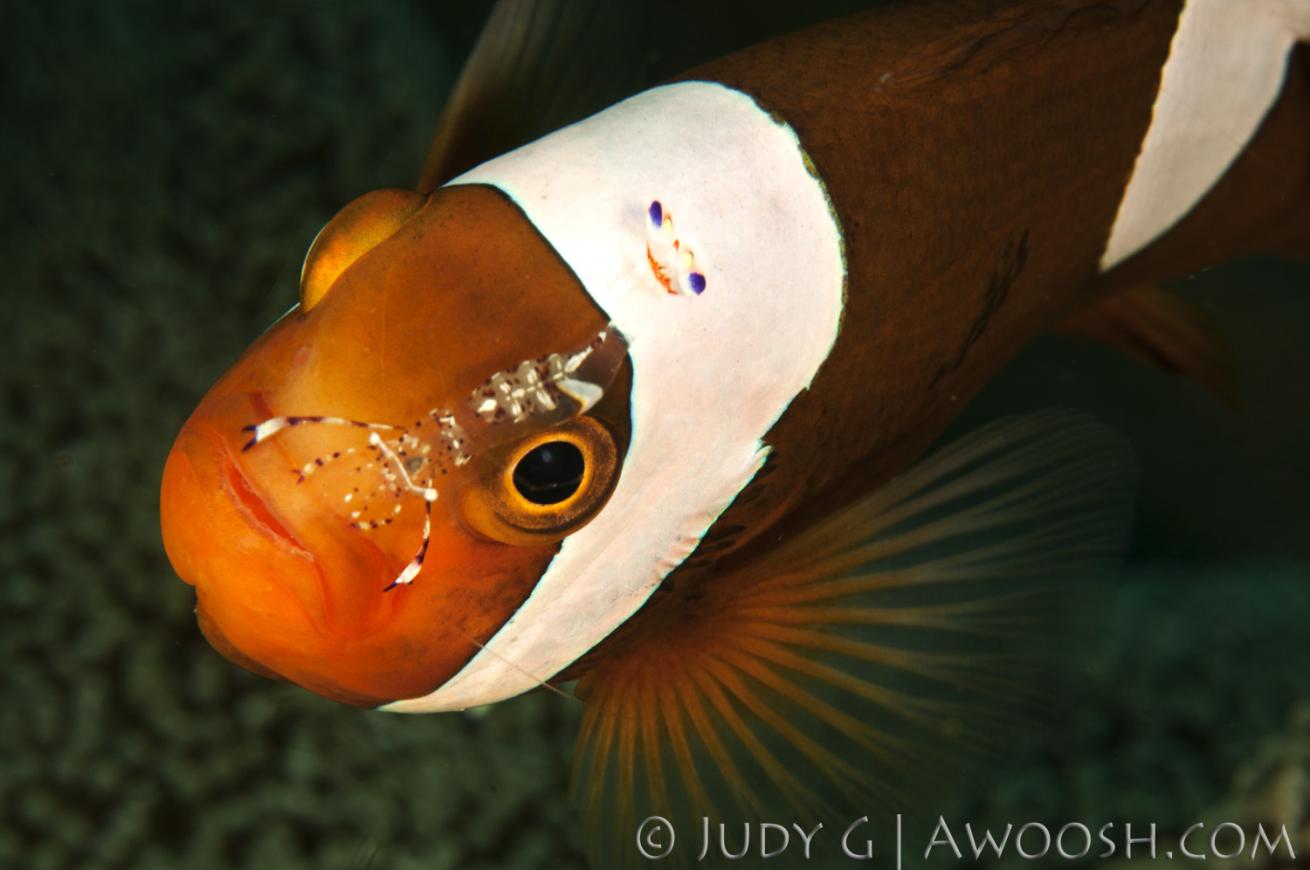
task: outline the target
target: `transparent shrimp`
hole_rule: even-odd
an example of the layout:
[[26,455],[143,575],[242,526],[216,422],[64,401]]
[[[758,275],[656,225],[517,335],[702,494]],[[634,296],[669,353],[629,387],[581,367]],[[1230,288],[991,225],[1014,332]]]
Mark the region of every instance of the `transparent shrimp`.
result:
[[498,445],[540,429],[555,426],[589,411],[604,395],[627,357],[628,340],[612,322],[581,347],[522,362],[515,368],[494,373],[471,391],[466,400],[452,407],[435,408],[408,426],[327,415],[273,416],[242,428],[250,435],[242,449],[248,452],[289,429],[307,426],[347,427],[367,434],[366,443],[336,449],[314,457],[292,470],[300,485],[330,468],[348,465],[348,484],[341,498],[343,509],[354,529],[369,531],[392,524],[415,498],[422,502],[424,513],[422,536],[414,556],[383,591],[414,582],[427,556],[431,534],[431,511],[448,479],[477,456]]

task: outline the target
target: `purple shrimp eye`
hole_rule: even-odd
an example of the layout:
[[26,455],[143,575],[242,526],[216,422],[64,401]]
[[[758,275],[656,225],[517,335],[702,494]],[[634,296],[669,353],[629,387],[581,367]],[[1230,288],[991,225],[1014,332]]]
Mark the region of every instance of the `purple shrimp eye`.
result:
[[650,203],[647,212],[650,223],[647,229],[646,255],[653,277],[670,295],[699,296],[706,290],[707,278],[697,267],[694,255],[689,245],[677,235],[672,216],[658,199]]

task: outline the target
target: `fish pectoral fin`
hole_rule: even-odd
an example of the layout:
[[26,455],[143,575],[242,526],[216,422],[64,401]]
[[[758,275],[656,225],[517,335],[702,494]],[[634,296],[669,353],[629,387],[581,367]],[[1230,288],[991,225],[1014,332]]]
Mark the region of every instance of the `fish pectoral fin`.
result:
[[1238,399],[1229,346],[1204,310],[1169,290],[1153,285],[1141,285],[1102,299],[1065,322],[1059,331],[1086,337],[1110,346],[1138,360],[1194,381],[1230,406],[1237,406]]
[[1052,649],[1071,646],[1061,615],[1082,581],[1112,574],[1125,548],[1135,473],[1130,450],[1119,434],[1077,412],[1053,411],[995,422],[929,456],[904,475],[751,562],[693,588],[660,592],[594,661],[577,686],[585,706],[573,773],[573,794],[584,818],[584,837],[594,866],[613,867],[636,863],[638,825],[652,815],[670,819],[680,839],[673,863],[694,863],[706,815],[714,838],[722,820],[731,851],[742,846],[743,822],[826,823],[825,848],[836,848],[844,823],[870,812],[925,810],[911,801],[956,781],[965,761],[1017,741],[1018,729],[1050,708]]

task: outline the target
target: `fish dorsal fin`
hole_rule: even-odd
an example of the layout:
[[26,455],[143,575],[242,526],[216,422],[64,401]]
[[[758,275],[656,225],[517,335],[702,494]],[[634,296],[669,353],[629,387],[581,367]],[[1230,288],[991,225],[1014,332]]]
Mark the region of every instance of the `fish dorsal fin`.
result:
[[417,189],[426,193],[469,168],[578,119],[639,88],[640,60],[613,56],[613,48],[631,42],[640,20],[624,13],[623,4],[582,0],[498,0],[445,105]]
[[688,0],[498,0],[494,7],[444,107],[417,188],[426,193],[471,167],[601,110],[622,99],[708,61],[776,35],[877,4],[878,0],[816,0],[803,4],[760,4],[752,0],[720,0],[712,4]]
[[[594,867],[636,864],[638,824],[652,815],[669,818],[678,834],[670,866],[713,863],[696,861],[703,817],[725,822],[730,850],[743,847],[743,821],[827,826],[815,853],[841,859],[835,826],[875,810],[914,812],[913,797],[927,783],[948,784],[961,770],[961,760],[1011,741],[1045,696],[1042,675],[1060,611],[1078,580],[1112,573],[1124,548],[1131,511],[1133,466],[1123,438],[1080,413],[1057,411],[998,421],[935,453],[906,474],[741,567],[689,589],[676,587],[659,593],[595,661],[576,687],[585,705],[574,771],[574,796],[585,820],[584,834]],[[668,837],[651,830],[647,848],[660,851]],[[799,833],[792,829],[790,857],[800,858]]]
[[1083,336],[1110,346],[1138,360],[1192,380],[1231,406],[1238,404],[1237,392],[1230,348],[1206,312],[1173,292],[1154,285],[1142,285],[1104,298],[1063,323],[1061,331]]

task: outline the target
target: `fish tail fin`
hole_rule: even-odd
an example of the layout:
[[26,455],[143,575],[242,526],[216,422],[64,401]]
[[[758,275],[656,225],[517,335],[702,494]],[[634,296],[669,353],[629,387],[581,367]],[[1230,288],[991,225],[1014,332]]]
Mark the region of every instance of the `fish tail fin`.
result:
[[1230,347],[1209,315],[1197,305],[1180,297],[1175,293],[1155,285],[1140,285],[1104,298],[1062,324],[1061,332],[1079,335],[1107,345],[1143,362],[1153,365],[1164,371],[1190,379],[1232,407],[1240,405]]
[[[703,818],[723,822],[729,851],[743,847],[743,822],[826,823],[826,848],[836,848],[844,813],[899,809],[962,771],[961,761],[1004,745],[1043,704],[1042,673],[1050,661],[1040,641],[1060,638],[1058,614],[1078,579],[1112,572],[1124,548],[1132,497],[1133,466],[1127,445],[1118,434],[1076,412],[1050,412],[993,423],[930,456],[906,474],[742,566],[689,587],[662,589],[588,669],[576,688],[585,705],[574,768],[574,797],[584,817],[584,837],[594,866],[621,867],[668,847],[664,830],[638,827],[652,815],[667,818],[676,833],[669,865],[696,864]],[[719,854],[716,840],[706,861]]]

